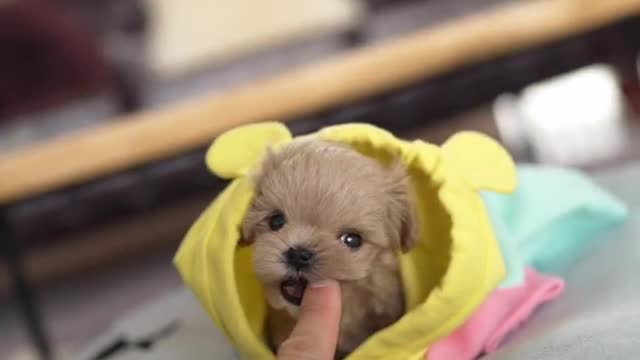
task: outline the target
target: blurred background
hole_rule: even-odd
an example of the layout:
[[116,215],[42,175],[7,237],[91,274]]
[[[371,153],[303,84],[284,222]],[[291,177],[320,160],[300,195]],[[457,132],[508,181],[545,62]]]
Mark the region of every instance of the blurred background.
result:
[[368,122],[387,128],[402,137],[440,143],[457,130],[478,130],[500,140],[518,161],[581,167],[586,171],[601,171],[640,158],[640,92],[638,72],[640,41],[640,1],[625,0],[262,0],[89,0],[0,0],[0,313],[0,359],[67,359],[99,336],[123,313],[183,286],[170,261],[184,232],[225,183],[206,172],[203,161],[205,147],[223,130],[243,123],[268,120],[285,120],[296,135],[329,125],[350,122]]

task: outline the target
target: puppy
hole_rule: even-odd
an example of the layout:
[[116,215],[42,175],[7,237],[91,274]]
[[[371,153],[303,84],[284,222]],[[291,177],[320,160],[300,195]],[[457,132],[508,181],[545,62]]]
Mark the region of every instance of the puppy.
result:
[[254,267],[258,277],[265,287],[269,306],[268,329],[270,343],[275,350],[289,335],[295,323],[299,306],[307,284],[325,279],[334,279],[340,283],[342,302],[342,313],[336,358],[342,358],[352,351],[372,334],[396,321],[404,312],[404,299],[397,256],[399,251],[409,251],[417,240],[417,230],[406,171],[400,166],[385,167],[379,162],[342,145],[316,140],[297,140],[281,149],[267,155],[255,180],[255,198],[242,225],[243,243],[255,245]]

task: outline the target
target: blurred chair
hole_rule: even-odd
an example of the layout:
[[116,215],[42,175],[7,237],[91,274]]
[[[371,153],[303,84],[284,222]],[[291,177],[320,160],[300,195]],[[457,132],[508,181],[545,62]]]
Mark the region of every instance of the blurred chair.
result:
[[22,0],[0,2],[0,46],[3,54],[0,58],[0,120],[45,111],[51,108],[105,93],[111,93],[121,110],[128,111],[138,108],[139,104],[138,96],[135,92],[136,85],[130,83],[131,76],[125,74],[122,66],[110,56],[106,49],[108,39],[87,24],[92,22],[75,15],[65,3],[53,0]]
[[103,90],[110,86],[110,73],[97,40],[88,31],[72,21],[59,7],[47,0],[20,0],[0,3],[0,46],[3,54],[0,58],[0,71],[2,75],[0,82],[0,119],[25,113],[38,111]]

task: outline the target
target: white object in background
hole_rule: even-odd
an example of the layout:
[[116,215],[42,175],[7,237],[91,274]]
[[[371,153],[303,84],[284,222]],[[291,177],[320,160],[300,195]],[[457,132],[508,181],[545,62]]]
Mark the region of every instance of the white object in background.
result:
[[502,141],[516,159],[523,161],[532,161],[529,146],[529,140],[527,137],[527,132],[522,115],[519,111],[518,104],[519,99],[517,95],[508,93],[498,96],[493,105],[493,112],[497,127]]
[[593,65],[526,87],[519,97],[507,94],[499,97],[494,104],[494,112],[497,125],[505,144],[517,154],[529,149],[534,160],[546,163],[566,165],[586,165],[608,159],[617,155],[622,151],[627,141],[625,121],[626,114],[625,103],[615,72],[607,65]]
[[149,67],[156,77],[163,79],[173,78],[197,70],[229,61],[239,56],[287,44],[293,41],[329,34],[341,33],[353,28],[361,22],[365,13],[365,8],[361,2],[352,0],[329,0],[315,1],[281,0],[258,1],[254,0],[192,0],[188,1],[170,0],[147,0],[146,4],[150,11],[151,25],[148,53]]

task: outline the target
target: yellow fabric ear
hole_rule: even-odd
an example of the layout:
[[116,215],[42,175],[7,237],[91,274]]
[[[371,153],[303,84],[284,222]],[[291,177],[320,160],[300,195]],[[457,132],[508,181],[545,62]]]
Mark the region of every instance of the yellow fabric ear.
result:
[[483,134],[472,132],[461,132],[450,138],[442,147],[442,156],[450,165],[454,167],[475,190],[487,190],[504,193],[509,193],[515,190],[517,183],[517,177],[514,163],[510,155],[493,139]]
[[292,135],[284,124],[275,122],[263,122],[239,127],[226,132],[216,139],[207,152],[206,157],[206,163],[209,169],[216,175],[222,178],[229,179],[237,178],[247,174],[250,169],[254,168],[259,162],[265,154],[268,147],[287,143],[292,140]]

